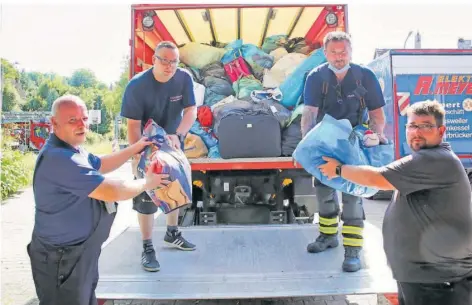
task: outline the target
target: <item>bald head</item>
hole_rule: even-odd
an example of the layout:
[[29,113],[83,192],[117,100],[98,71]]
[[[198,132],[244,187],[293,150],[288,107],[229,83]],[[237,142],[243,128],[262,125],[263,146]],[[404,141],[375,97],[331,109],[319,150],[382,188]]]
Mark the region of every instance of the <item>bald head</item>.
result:
[[67,105],[65,104],[71,105],[75,105],[84,107],[86,110],[86,105],[84,101],[79,97],[74,95],[65,95],[58,98],[53,102],[51,110],[51,115],[53,116],[57,116],[61,105]]
[[60,139],[74,147],[76,147],[84,143],[86,138],[86,134],[88,130],[88,115],[86,106],[84,102],[80,97],[73,95],[67,95],[57,98],[53,103],[51,111],[51,120],[53,127],[54,134]]

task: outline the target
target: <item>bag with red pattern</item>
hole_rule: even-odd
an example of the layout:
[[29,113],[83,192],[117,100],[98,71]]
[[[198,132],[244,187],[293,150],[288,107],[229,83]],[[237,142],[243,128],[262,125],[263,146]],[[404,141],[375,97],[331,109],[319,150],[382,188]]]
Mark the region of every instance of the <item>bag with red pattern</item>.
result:
[[226,72],[232,83],[233,83],[242,77],[252,75],[252,73],[248,64],[244,59],[242,56],[238,56],[233,60],[232,61],[225,64],[224,63],[224,68]]

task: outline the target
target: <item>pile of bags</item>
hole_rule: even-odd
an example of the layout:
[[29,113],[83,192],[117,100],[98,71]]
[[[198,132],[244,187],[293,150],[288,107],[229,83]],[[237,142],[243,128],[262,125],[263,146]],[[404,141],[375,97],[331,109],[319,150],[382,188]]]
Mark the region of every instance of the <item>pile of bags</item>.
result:
[[[193,125],[185,142],[185,153],[188,158],[229,158],[233,156],[220,153],[220,136],[231,138],[232,143],[240,141],[251,147],[259,143],[251,143],[252,139],[236,132],[228,134],[234,127],[224,128],[223,134],[218,134],[218,127],[230,116],[238,115],[245,118],[245,124],[251,129],[251,134],[265,133],[257,123],[264,121],[269,115],[279,122],[281,139],[277,151],[268,152],[266,156],[290,156],[300,140],[301,98],[306,74],[314,68],[326,61],[322,48],[307,44],[304,38],[287,39],[287,35],[275,35],[266,38],[261,48],[251,44],[245,44],[241,39],[218,47],[192,42],[186,44],[179,49],[181,62],[180,67],[186,69],[193,77],[196,102],[198,109],[197,121]],[[227,147],[226,151],[235,149]],[[268,131],[273,133],[278,131]]]

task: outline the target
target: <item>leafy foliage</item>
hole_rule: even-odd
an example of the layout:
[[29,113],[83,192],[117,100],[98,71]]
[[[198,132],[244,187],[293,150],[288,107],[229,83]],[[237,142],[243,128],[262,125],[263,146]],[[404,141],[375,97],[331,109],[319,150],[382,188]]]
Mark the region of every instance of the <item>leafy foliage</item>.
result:
[[22,188],[31,183],[34,166],[34,162],[35,156],[31,153],[23,153],[18,150],[13,150],[10,145],[12,141],[10,137],[3,135],[1,165],[1,178],[0,182],[1,196],[2,200],[15,193]]
[[88,109],[98,109],[102,110],[101,124],[91,126],[92,130],[104,135],[114,130],[113,125],[115,117],[120,113],[122,96],[125,88],[128,82],[129,68],[129,61],[127,57],[123,61],[122,73],[117,79],[119,80],[110,86],[98,81],[93,71],[86,69],[79,69],[73,72],[70,77],[65,77],[52,73],[46,73],[18,71],[13,64],[4,59],[1,60],[2,64],[2,91],[3,96],[2,111],[6,112],[13,111],[50,111],[53,102],[59,97],[65,94],[72,94],[81,97],[85,102]]
[[[93,72],[87,69],[79,69],[73,72],[70,77],[61,76],[54,73],[47,73],[18,71],[15,65],[4,59],[1,59],[2,112],[19,111],[50,111],[53,101],[65,94],[73,94],[82,98],[89,109],[101,109],[101,124],[90,126],[91,131],[87,139],[86,145],[96,148],[97,152],[111,152],[111,141],[113,136],[115,117],[120,113],[122,96],[128,81],[129,61],[126,57],[123,62],[122,74],[117,77],[118,81],[111,85],[104,84],[98,80]],[[11,149],[11,141],[6,132],[2,138],[1,167],[1,197],[5,198],[31,183],[34,166],[35,155],[31,153],[24,153]],[[126,123],[124,119],[119,129],[119,139],[126,139]]]

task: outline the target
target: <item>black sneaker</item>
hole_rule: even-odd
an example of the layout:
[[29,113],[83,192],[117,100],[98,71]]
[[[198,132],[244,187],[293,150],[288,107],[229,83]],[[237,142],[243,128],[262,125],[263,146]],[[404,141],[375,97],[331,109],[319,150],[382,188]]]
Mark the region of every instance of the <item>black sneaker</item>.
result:
[[151,246],[146,246],[143,251],[142,254],[141,263],[144,270],[151,272],[155,272],[160,270],[160,266],[158,262],[156,257],[156,253],[153,247]]
[[168,231],[167,231],[164,238],[165,243],[170,246],[173,247],[186,251],[192,251],[196,249],[196,246],[184,239],[179,231],[173,232],[172,233]]

